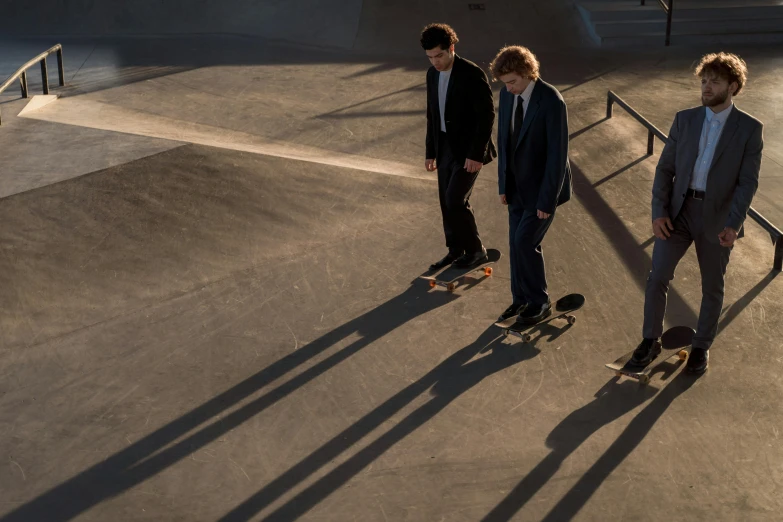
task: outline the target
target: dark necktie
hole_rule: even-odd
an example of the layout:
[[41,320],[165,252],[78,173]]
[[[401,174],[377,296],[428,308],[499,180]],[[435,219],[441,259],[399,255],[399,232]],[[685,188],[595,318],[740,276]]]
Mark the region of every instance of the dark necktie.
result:
[[516,108],[514,112],[514,119],[513,132],[509,133],[507,148],[507,156],[510,170],[513,170],[513,159],[521,129],[523,125],[524,115],[523,101],[522,98],[517,96]]
[[515,149],[523,124],[524,116],[523,100],[521,97],[517,97],[517,103],[516,110],[514,116],[514,121],[513,144]]

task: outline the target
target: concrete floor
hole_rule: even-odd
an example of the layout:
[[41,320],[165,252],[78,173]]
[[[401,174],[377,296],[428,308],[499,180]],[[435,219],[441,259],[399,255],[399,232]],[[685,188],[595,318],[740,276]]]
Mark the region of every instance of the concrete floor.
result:
[[[621,112],[604,121],[606,90],[613,89],[666,131],[676,110],[697,103],[697,85],[687,70],[703,49],[654,50],[640,55],[593,50],[541,52],[545,76],[562,88],[569,107],[576,198],[561,208],[544,245],[552,295],[581,292],[588,300],[573,327],[559,321],[537,331],[531,344],[504,337],[492,322],[509,303],[507,255],[492,275],[449,293],[431,289],[416,278],[444,251],[435,180],[422,170],[424,57],[315,49],[261,41],[249,49],[244,38],[179,38],[65,41],[69,81],[62,99],[24,119],[16,116],[26,103],[11,92],[1,98],[4,123],[0,130],[0,330],[0,521],[148,521],[279,520],[346,521],[781,520],[783,480],[782,279],[773,271],[770,238],[753,222],[732,255],[723,317],[707,375],[694,380],[675,363],[661,366],[648,387],[615,377],[602,366],[639,342],[644,280],[650,261],[649,192],[657,156],[645,156],[645,130]],[[781,96],[774,81],[781,69],[780,49],[742,49],[751,67],[751,83],[738,104],[765,121],[766,149],[757,209],[783,225]],[[472,199],[485,245],[507,251],[506,210],[497,203],[494,163],[482,173]],[[690,251],[676,274],[666,324],[695,325],[700,293],[695,254]],[[5,44],[16,56],[40,45],[28,39]],[[13,68],[3,57],[0,72]]]

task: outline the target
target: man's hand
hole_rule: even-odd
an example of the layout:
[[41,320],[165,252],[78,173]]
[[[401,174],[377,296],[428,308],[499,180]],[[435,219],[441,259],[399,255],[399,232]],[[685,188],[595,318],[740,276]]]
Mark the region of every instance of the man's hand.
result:
[[653,232],[656,237],[660,239],[665,240],[670,237],[671,233],[674,229],[671,219],[668,217],[656,218],[658,219],[653,220]]
[[537,212],[537,217],[540,219],[548,219],[551,215],[552,214],[539,210]]
[[719,237],[720,245],[724,247],[732,247],[738,236],[738,232],[731,227],[727,227],[717,236]]
[[436,170],[436,160],[434,159],[426,159],[425,162],[425,169],[430,172]]
[[501,204],[506,205],[508,205],[508,202],[505,194],[501,194],[500,196],[500,200]]
[[476,173],[480,171],[483,165],[481,162],[475,161],[468,159],[467,158],[464,167],[465,170],[470,173]]

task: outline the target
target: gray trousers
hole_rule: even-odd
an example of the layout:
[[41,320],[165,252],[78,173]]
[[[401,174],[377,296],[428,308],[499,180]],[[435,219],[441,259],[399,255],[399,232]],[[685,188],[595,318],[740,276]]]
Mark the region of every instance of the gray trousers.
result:
[[656,238],[652,258],[652,268],[647,280],[644,311],[643,337],[648,338],[658,338],[662,335],[669,283],[673,278],[677,265],[692,243],[695,243],[702,284],[702,298],[696,334],[693,341],[693,348],[709,349],[717,333],[717,327],[723,304],[724,292],[724,278],[732,248],[720,246],[717,238],[706,237],[703,231],[703,201],[687,198],[679,214],[673,221],[674,230],[666,241]]

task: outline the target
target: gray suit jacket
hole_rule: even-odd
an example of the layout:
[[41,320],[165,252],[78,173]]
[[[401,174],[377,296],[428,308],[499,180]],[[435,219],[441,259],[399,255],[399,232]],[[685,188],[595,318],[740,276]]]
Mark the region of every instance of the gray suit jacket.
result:
[[[762,123],[735,106],[727,120],[716,148],[708,176],[703,207],[704,231],[710,241],[719,243],[718,234],[726,227],[731,227],[743,235],[742,226],[757,188],[763,148]],[[652,220],[663,217],[675,219],[683,206],[699,150],[699,143],[707,108],[697,107],[678,112],[671,127],[668,140],[664,148],[657,166],[653,185]]]
[[[513,155],[507,152],[514,97],[504,86],[501,90],[498,124],[498,162],[499,194],[505,194],[507,177],[513,175],[518,198],[523,208],[553,213],[557,207],[570,199],[572,191],[572,176],[568,157],[569,143],[567,108],[562,96],[554,86],[538,79],[533,89]],[[514,165],[507,165],[508,157],[513,157]]]

